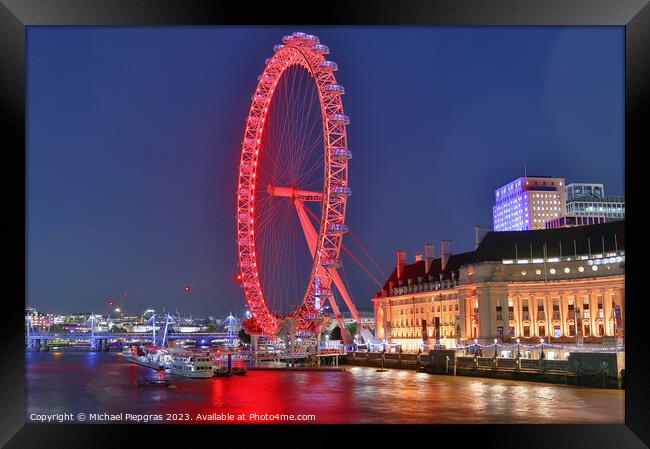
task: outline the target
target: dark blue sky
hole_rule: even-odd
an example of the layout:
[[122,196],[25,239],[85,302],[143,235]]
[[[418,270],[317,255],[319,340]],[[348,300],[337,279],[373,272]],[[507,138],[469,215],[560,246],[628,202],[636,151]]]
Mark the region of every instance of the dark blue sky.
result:
[[[259,72],[283,35],[297,30],[315,34],[332,49],[330,58],[339,64],[338,81],[346,87],[344,107],[351,120],[348,132],[351,159],[348,223],[387,274],[393,269],[396,248],[407,249],[410,261],[427,241],[452,240],[455,253],[473,249],[473,224],[490,224],[495,187],[523,174],[525,163],[529,174],[567,177],[567,182],[603,182],[607,194],[623,194],[624,174],[624,28],[532,28],[314,27],[68,28],[28,28],[28,151],[27,158],[28,256],[28,303],[48,312],[104,311],[108,298],[121,300],[126,289],[126,309],[137,313],[148,307],[219,316],[242,310],[244,295],[232,279],[237,267],[234,217],[236,174],[245,117]],[[375,284],[348,259],[344,259],[353,297],[360,309],[370,310]],[[181,291],[187,283],[193,287],[189,296]]]

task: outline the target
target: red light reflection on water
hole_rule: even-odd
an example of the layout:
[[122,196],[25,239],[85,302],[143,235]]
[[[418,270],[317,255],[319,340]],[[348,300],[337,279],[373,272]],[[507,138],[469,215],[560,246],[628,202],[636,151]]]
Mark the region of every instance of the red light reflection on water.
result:
[[[84,353],[64,352],[57,355],[50,353],[26,353],[27,413],[82,412],[161,414],[189,414],[190,420],[175,420],[182,423],[275,423],[279,422],[308,423],[538,423],[622,423],[624,415],[624,392],[620,391],[448,376],[434,376],[410,371],[390,370],[381,374],[370,368],[346,367],[346,372],[314,372],[250,371],[244,376],[207,379],[187,379],[152,370],[130,362],[113,353]],[[250,416],[314,414],[315,421],[266,420],[256,419]],[[134,384],[140,379],[154,379],[162,377],[170,380],[176,388],[156,386],[139,387]],[[232,420],[196,420],[199,413],[204,416],[230,414]]]

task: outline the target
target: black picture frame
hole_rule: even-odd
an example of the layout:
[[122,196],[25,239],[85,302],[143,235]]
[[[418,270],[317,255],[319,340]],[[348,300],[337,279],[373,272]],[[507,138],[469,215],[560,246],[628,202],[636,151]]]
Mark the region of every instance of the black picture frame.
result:
[[[313,7],[303,2],[220,2],[187,0],[0,0],[0,104],[3,148],[2,211],[1,227],[5,289],[3,311],[6,318],[2,323],[3,369],[0,375],[2,414],[0,429],[0,443],[13,448],[44,447],[86,448],[107,447],[127,447],[131,440],[142,446],[147,439],[153,444],[212,444],[217,435],[227,431],[234,440],[223,444],[250,444],[251,426],[171,426],[26,424],[24,416],[24,324],[22,316],[26,294],[25,269],[26,234],[25,222],[25,71],[26,27],[68,25],[135,26],[216,25],[251,24],[278,25],[294,24],[345,25],[517,26],[625,26],[625,98],[626,238],[628,242],[626,284],[627,296],[625,425],[427,425],[398,429],[394,426],[377,426],[359,431],[359,427],[341,427],[364,438],[393,434],[406,442],[425,444],[445,443],[485,447],[518,448],[554,447],[559,448],[640,448],[650,446],[649,375],[647,334],[643,332],[648,310],[648,299],[642,294],[643,256],[649,254],[643,201],[645,197],[643,153],[648,148],[650,128],[647,113],[650,103],[650,7],[645,0],[411,0],[364,0]],[[326,439],[331,429],[301,425],[290,437],[279,435],[288,429],[284,426],[264,426],[263,439],[276,439],[279,444],[307,444],[322,432]],[[332,444],[340,444],[339,437],[333,437]]]

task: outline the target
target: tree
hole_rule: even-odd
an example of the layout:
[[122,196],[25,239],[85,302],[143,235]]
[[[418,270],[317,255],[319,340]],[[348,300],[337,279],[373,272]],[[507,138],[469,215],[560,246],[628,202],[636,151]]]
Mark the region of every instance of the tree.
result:
[[220,326],[215,323],[211,323],[206,326],[206,332],[217,332],[220,330]]
[[251,339],[250,335],[245,332],[243,328],[239,330],[238,336],[242,343],[249,344],[251,343]]
[[110,332],[113,333],[126,333],[128,332],[126,328],[123,327],[118,325],[114,325],[114,326],[110,328]]
[[342,337],[341,330],[338,325],[336,326],[335,326],[331,333],[330,338],[332,340],[342,340]]
[[244,331],[250,335],[259,335],[262,333],[262,329],[257,321],[254,316],[249,317],[251,318],[246,319],[241,322],[241,327]]

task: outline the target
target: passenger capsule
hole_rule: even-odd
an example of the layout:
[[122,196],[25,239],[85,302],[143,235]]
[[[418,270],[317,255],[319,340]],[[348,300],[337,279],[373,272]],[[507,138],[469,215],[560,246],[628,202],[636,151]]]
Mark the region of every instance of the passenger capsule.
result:
[[342,266],[341,262],[339,259],[329,258],[323,258],[325,259],[321,259],[321,265],[328,268],[330,267],[337,268]]
[[348,159],[352,158],[352,154],[351,151],[345,148],[337,147],[335,147],[330,150],[330,155],[333,157],[339,158]]
[[338,69],[338,64],[332,61],[324,60],[320,65],[322,68],[333,71],[337,71]]
[[339,124],[349,125],[350,121],[349,117],[343,114],[333,114],[333,115],[329,117],[329,121]]
[[273,48],[274,52],[276,52],[280,50],[286,46],[282,44],[276,44],[278,45],[274,45]]
[[317,287],[314,291],[314,295],[317,296],[324,297],[328,297],[332,296],[332,292],[331,289],[323,287]]
[[332,193],[339,195],[347,196],[351,195],[351,189],[347,186],[333,186],[331,189]]
[[253,101],[266,102],[270,102],[270,97],[268,97],[260,93],[256,93],[258,94],[253,95],[251,99]]
[[345,233],[349,231],[349,229],[348,225],[341,223],[331,223],[327,225],[327,230],[328,232],[337,233]]
[[325,45],[321,44],[316,44],[312,46],[312,49],[318,53],[324,55],[329,54],[329,47]]
[[345,89],[342,85],[336,84],[330,84],[325,87],[325,90],[331,92],[335,92],[341,95],[345,94]]

